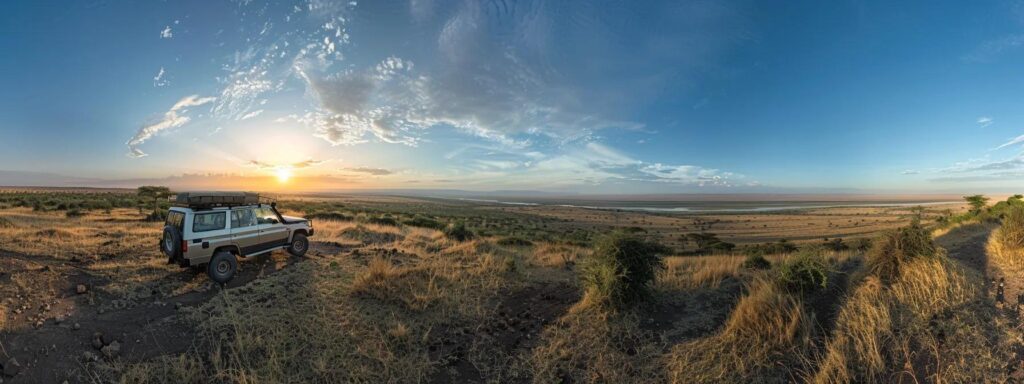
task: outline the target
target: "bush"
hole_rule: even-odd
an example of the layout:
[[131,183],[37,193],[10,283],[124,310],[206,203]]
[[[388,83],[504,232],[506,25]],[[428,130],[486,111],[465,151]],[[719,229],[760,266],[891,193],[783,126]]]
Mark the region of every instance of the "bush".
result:
[[741,265],[742,268],[754,270],[762,270],[771,268],[771,263],[760,254],[748,255]]
[[871,248],[872,244],[871,239],[865,238],[859,238],[852,241],[851,248],[855,249],[859,251],[866,251]]
[[411,219],[406,220],[402,222],[405,225],[409,226],[426,228],[437,229],[439,230],[445,227],[443,224],[435,220],[429,218],[417,216]]
[[533,242],[529,241],[529,240],[514,236],[508,236],[510,237],[505,237],[498,240],[497,243],[498,245],[507,246],[532,246]]
[[16,226],[11,222],[11,221],[4,217],[0,217],[0,228],[12,228]]
[[583,284],[586,288],[589,297],[599,303],[616,308],[633,304],[648,297],[650,293],[650,285],[654,280],[656,272],[664,267],[661,255],[667,252],[667,248],[658,244],[646,241],[630,233],[617,231],[598,240],[593,255],[586,259],[580,271]]
[[833,251],[841,251],[849,249],[849,246],[846,245],[841,238],[835,238],[828,241],[825,241],[823,245],[825,249]]
[[447,238],[458,241],[466,241],[472,239],[474,236],[473,232],[466,228],[465,223],[460,222],[449,225],[449,226],[445,228],[444,233]]
[[398,226],[399,224],[397,220],[391,217],[384,216],[386,217],[371,217],[367,218],[366,222],[371,224],[391,226]]
[[84,212],[77,208],[72,209],[68,210],[65,213],[66,217],[71,218],[80,217],[84,215]]
[[315,212],[317,213],[308,214],[306,218],[313,219],[321,220],[338,221],[352,221],[354,217],[337,212]]
[[830,271],[830,267],[819,249],[808,249],[792,257],[781,264],[778,269],[777,280],[781,286],[793,292],[806,293],[810,293],[827,287],[827,282]]
[[876,239],[867,255],[867,265],[872,274],[876,275],[883,281],[888,283],[893,281],[899,274],[902,266],[914,259],[935,257],[938,253],[930,234],[917,220],[908,226],[885,232]]

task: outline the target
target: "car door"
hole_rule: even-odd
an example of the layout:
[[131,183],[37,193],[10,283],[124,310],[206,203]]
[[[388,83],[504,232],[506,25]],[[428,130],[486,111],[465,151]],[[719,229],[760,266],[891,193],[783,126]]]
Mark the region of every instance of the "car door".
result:
[[233,243],[239,247],[242,254],[246,254],[260,251],[261,243],[256,209],[252,207],[248,208],[236,208],[231,211],[231,234]]
[[288,229],[280,220],[280,218],[274,210],[269,207],[261,207],[257,209],[257,218],[259,229],[260,240],[262,249],[270,248],[287,244],[289,235]]

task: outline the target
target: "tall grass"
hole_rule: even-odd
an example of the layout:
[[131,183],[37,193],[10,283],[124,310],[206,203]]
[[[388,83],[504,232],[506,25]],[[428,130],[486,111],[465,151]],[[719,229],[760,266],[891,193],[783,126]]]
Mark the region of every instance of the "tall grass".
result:
[[835,328],[823,354],[817,358],[818,370],[807,380],[817,383],[843,383],[858,382],[871,383],[904,382],[976,382],[981,378],[998,382],[1004,373],[1002,364],[1009,359],[1008,340],[990,339],[1004,332],[991,319],[996,315],[993,309],[979,300],[980,277],[962,269],[955,263],[943,257],[913,259],[901,266],[901,273],[887,286],[876,276],[868,276],[846,301],[837,317]]
[[749,286],[749,294],[741,299],[720,332],[710,337],[674,346],[667,358],[667,368],[671,383],[726,383],[789,382],[795,377],[810,350],[814,324],[812,315],[806,310],[800,297],[789,292],[770,279],[758,276]]

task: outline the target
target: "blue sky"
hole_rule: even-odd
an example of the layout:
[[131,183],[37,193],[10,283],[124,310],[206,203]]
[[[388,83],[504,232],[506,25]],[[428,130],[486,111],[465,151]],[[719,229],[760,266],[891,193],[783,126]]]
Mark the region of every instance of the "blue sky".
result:
[[602,193],[874,191],[881,192],[1009,192],[1024,186],[1024,2],[825,2],[389,1],[334,2],[320,1],[249,1],[187,1],[3,2],[0,11],[0,149],[0,184],[127,184],[151,181],[183,185],[254,184],[285,173],[275,187],[318,189],[385,188],[519,189]]

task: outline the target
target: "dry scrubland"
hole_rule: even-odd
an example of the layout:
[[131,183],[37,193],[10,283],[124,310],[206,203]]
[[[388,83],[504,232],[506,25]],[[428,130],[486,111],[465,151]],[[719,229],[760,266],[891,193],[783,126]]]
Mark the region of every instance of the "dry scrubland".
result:
[[[472,225],[474,237],[433,225],[454,220],[429,215],[439,209],[423,201],[406,207],[405,215],[395,214],[408,199],[281,204],[296,214],[316,213],[313,249],[301,260],[282,253],[241,263],[241,275],[225,289],[212,286],[202,273],[166,266],[156,246],[160,228],[133,209],[89,211],[78,217],[15,206],[0,211],[0,363],[17,357],[21,372],[4,383],[68,381],[141,383],[270,382],[804,382],[1004,382],[1021,378],[1019,321],[1014,306],[997,302],[989,277],[1006,277],[1008,298],[1015,304],[1022,268],[1024,214],[1019,209],[1003,216],[963,220],[939,231],[909,224],[909,218],[877,234],[869,249],[834,251],[812,245],[790,254],[673,256],[677,249],[658,246],[662,234],[654,230],[603,237],[607,231],[595,231],[590,242],[540,236],[512,221],[525,213],[489,217],[485,226]],[[97,330],[122,345],[121,352],[105,355],[89,344]],[[88,286],[87,293],[75,294],[78,283]],[[814,236],[835,236],[817,227]]]

